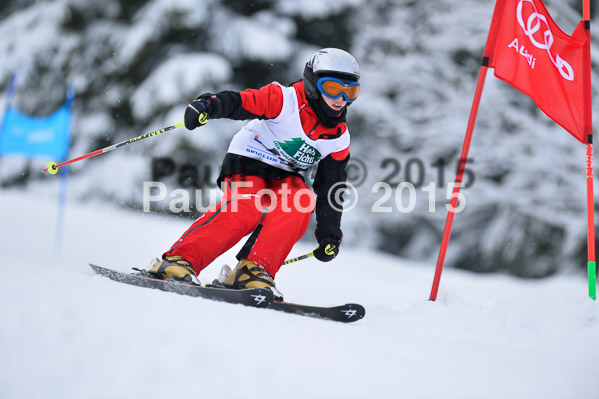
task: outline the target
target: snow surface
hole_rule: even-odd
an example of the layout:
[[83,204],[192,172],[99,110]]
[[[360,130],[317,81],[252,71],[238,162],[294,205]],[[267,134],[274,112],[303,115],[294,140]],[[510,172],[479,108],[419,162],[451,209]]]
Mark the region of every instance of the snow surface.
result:
[[[360,302],[368,309],[365,319],[349,325],[216,302],[128,286],[94,275],[87,265],[88,261],[120,270],[145,265],[178,238],[190,222],[147,213],[132,214],[101,203],[71,204],[67,207],[61,251],[55,251],[56,196],[40,196],[31,191],[3,190],[0,196],[0,238],[3,275],[0,281],[0,398],[232,398],[247,397],[276,398],[597,398],[596,367],[599,356],[599,307],[586,296],[586,281],[580,276],[561,276],[532,281],[497,275],[477,275],[448,268],[444,273],[438,301],[428,302],[434,267],[361,249],[343,247],[338,258],[327,265],[310,259],[286,266],[277,276],[278,286],[290,301],[322,305]],[[232,263],[236,248],[219,259],[202,274],[203,281],[213,279],[222,263]],[[292,257],[313,249],[302,244],[293,249]]]

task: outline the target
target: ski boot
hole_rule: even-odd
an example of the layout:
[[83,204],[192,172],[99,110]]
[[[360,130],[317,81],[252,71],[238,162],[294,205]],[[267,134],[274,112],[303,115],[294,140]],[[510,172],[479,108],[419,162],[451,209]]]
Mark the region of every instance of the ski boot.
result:
[[281,301],[283,300],[283,296],[277,289],[273,278],[264,268],[245,258],[240,260],[234,270],[229,273],[226,277],[221,274],[219,279],[224,287],[236,289],[259,288],[268,288],[273,292],[275,299]]
[[151,265],[150,269],[146,271],[147,275],[155,278],[185,282],[198,284],[197,276],[191,264],[180,256],[167,256],[161,261],[156,258]]

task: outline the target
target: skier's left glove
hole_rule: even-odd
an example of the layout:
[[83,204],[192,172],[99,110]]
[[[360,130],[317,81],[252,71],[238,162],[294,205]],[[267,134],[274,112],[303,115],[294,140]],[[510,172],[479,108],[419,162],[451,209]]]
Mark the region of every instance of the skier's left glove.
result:
[[196,99],[191,103],[187,106],[184,117],[185,127],[190,130],[197,128],[206,124],[208,120],[208,107],[204,99]]
[[330,237],[326,237],[321,240],[319,247],[313,251],[314,257],[320,261],[325,262],[331,261],[333,259],[338,255],[339,251],[340,240]]

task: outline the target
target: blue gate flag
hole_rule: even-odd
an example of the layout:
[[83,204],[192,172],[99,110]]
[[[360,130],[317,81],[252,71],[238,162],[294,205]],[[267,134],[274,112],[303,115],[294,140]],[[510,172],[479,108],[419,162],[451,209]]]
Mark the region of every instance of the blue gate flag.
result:
[[52,114],[46,117],[34,117],[23,114],[13,108],[7,108],[4,119],[0,132],[0,154],[18,154],[28,156],[46,156],[61,159],[65,159],[69,148],[69,137],[71,114],[70,101],[68,101]]

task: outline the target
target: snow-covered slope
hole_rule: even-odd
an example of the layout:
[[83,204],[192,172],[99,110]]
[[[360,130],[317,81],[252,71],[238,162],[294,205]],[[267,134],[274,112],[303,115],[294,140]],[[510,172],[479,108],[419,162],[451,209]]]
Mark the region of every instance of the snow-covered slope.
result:
[[[586,297],[586,281],[581,277],[558,276],[540,281],[520,280],[506,276],[475,275],[450,269],[444,272],[438,301],[428,302],[434,267],[345,246],[336,260],[326,265],[311,259],[289,265],[278,274],[278,284],[288,300],[325,305],[354,301],[364,304],[368,313],[362,321],[348,325],[215,302],[122,285],[93,274],[86,264],[92,262],[122,270],[145,264],[172,243],[187,226],[187,221],[170,220],[150,214],[132,214],[99,204],[71,205],[67,208],[61,254],[54,252],[56,205],[53,199],[12,191],[0,195],[0,266],[0,398],[233,398],[248,397],[275,398],[597,398],[596,365],[599,355],[599,307]],[[234,250],[205,271],[203,280],[213,279],[222,263],[232,263]],[[313,249],[302,244],[290,255],[299,255]]]

